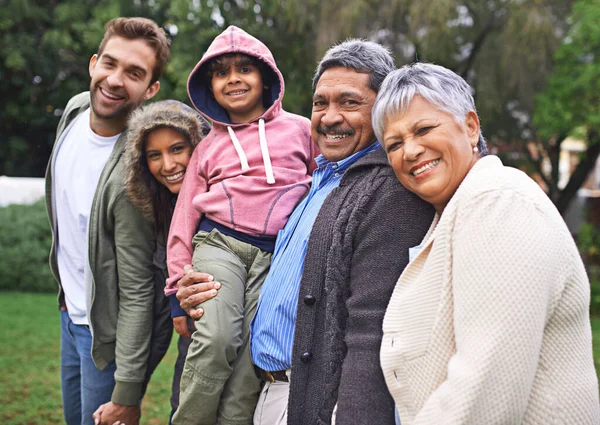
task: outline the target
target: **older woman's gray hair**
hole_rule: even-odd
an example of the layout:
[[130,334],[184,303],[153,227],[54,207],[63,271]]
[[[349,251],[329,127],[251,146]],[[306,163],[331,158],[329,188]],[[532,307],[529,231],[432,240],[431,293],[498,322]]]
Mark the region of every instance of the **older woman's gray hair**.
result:
[[[461,77],[452,71],[441,66],[429,63],[415,63],[410,65],[406,65],[390,73],[384,81],[378,94],[372,110],[372,123],[374,131],[378,140],[382,140],[387,118],[396,114],[404,114],[414,96],[418,95],[439,109],[453,116],[459,124],[464,125],[466,114],[470,111],[477,112],[469,84]],[[488,151],[486,143],[480,130],[479,140],[477,145],[481,156],[487,155]]]
[[376,92],[378,92],[384,79],[389,73],[395,69],[394,60],[389,50],[383,46],[377,43],[360,39],[349,39],[330,48],[319,63],[315,72],[313,79],[312,87],[314,92],[317,84],[322,74],[328,69],[338,67],[342,67],[355,70],[360,73],[366,73],[370,75],[369,87]]

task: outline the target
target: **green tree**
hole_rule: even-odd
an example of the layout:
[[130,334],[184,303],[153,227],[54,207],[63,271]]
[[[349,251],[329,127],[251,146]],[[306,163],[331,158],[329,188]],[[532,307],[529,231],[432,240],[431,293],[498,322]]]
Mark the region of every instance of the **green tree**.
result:
[[[575,4],[570,18],[571,28],[555,55],[555,66],[546,88],[536,99],[536,108],[534,116],[534,123],[538,136],[535,142],[536,151],[530,153],[531,159],[548,187],[549,194],[561,213],[565,212],[569,204],[593,168],[600,153],[600,25],[600,3],[596,0],[578,0]],[[561,145],[566,137],[580,134],[587,142],[587,150],[581,154],[579,163],[563,190],[558,187],[558,170]],[[543,158],[549,159],[550,171],[546,172],[542,166]]]
[[[105,21],[117,16],[147,16],[165,28],[172,37],[171,58],[163,77],[157,99],[172,98],[187,101],[187,76],[216,35],[231,24],[240,26],[266,43],[271,49],[286,80],[284,108],[308,116],[311,108],[311,79],[316,63],[329,46],[348,37],[362,37],[383,43],[393,50],[398,66],[416,60],[432,61],[448,67],[463,75],[473,87],[485,135],[494,148],[519,150],[530,170],[539,170],[540,163],[526,148],[526,141],[542,139],[540,151],[557,161],[557,143],[571,130],[557,129],[552,119],[532,118],[535,108],[545,110],[544,99],[534,97],[547,86],[546,92],[567,95],[561,78],[573,86],[573,94],[583,86],[588,97],[597,92],[592,74],[585,73],[578,79],[570,79],[571,67],[582,72],[582,66],[597,67],[597,56],[575,47],[584,42],[590,44],[599,38],[594,23],[597,0],[580,1],[569,19],[573,0],[441,0],[431,7],[431,3],[406,0],[335,0],[324,2],[313,0],[87,0],[84,6],[81,1],[0,0],[0,85],[3,95],[0,101],[0,126],[4,148],[0,153],[0,174],[25,175],[42,175],[54,138],[54,133],[61,111],[69,97],[88,87],[87,65],[99,42]],[[569,198],[556,196],[557,171],[546,175],[551,198],[560,205]],[[577,118],[578,126],[586,129],[588,140],[595,134],[587,119]],[[578,109],[577,101],[572,98],[563,111]],[[573,178],[569,191],[574,192],[581,178]],[[549,77],[553,69],[563,77]],[[578,118],[585,112],[577,110]]]
[[186,78],[214,38],[230,24],[241,26],[262,40],[271,48],[286,79],[286,95],[283,106],[290,111],[308,114],[310,110],[310,80],[314,67],[310,50],[312,45],[303,43],[303,35],[293,29],[279,2],[275,0],[253,1],[201,0],[88,0],[84,3],[79,0],[0,0],[0,87],[2,94],[0,101],[0,131],[3,148],[0,152],[0,173],[16,176],[42,176],[54,142],[55,130],[64,107],[71,96],[89,87],[88,64],[102,37],[104,24],[110,19],[120,16],[144,16],[152,19],[165,28],[172,41],[170,61],[161,80],[161,89],[155,100],[171,98],[187,101]]
[[7,0],[0,2],[0,90],[2,94],[0,101],[0,131],[2,139],[2,148],[0,152],[0,174],[23,175],[40,175],[44,168],[53,140],[53,134],[61,112],[58,108],[63,106],[71,95],[85,88],[84,82],[87,74],[87,60],[81,61],[82,52],[89,51],[88,39],[84,36],[89,13],[88,8],[76,7],[76,1],[64,2],[53,1]]
[[[372,1],[356,0],[324,2],[301,0],[288,5],[293,12],[307,11],[296,23],[316,41],[315,51],[318,57],[331,43],[349,36],[359,36],[381,42],[393,49],[398,65],[420,60],[441,64],[462,75],[473,87],[484,133],[494,149],[508,163],[542,175],[551,198],[563,214],[593,165],[600,145],[593,140],[597,133],[590,125],[598,116],[598,59],[597,46],[600,41],[597,10],[600,6],[597,0],[579,1],[571,14],[574,1],[552,0],[487,1],[443,0],[435,3],[404,0],[386,0]],[[587,151],[564,191],[558,189],[558,163],[561,141],[578,128],[584,129],[589,143]],[[545,173],[541,167],[543,157],[551,158],[552,172]],[[537,141],[535,151],[529,150],[532,141]],[[578,104],[581,98],[586,104],[583,108]],[[545,95],[536,98],[547,87]]]

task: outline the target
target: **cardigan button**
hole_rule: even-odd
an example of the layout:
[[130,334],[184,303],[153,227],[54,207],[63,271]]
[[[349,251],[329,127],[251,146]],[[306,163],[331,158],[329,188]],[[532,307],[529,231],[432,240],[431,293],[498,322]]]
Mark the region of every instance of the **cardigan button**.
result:
[[300,358],[303,363],[307,363],[311,361],[312,357],[312,353],[308,352],[304,352],[301,356]]
[[309,294],[309,295],[304,296],[303,301],[305,305],[311,306],[315,304],[316,300],[317,299],[313,296]]

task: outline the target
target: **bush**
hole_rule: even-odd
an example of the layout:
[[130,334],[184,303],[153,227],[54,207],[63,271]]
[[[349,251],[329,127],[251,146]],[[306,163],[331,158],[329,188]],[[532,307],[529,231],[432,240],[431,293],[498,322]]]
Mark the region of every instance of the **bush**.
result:
[[590,314],[596,316],[600,317],[600,272],[598,275],[594,276],[590,274],[591,295],[590,310]]
[[600,263],[600,239],[600,231],[593,223],[586,223],[581,226],[577,239],[577,244],[582,255],[586,259],[588,263]]
[[581,228],[577,238],[577,244],[586,265],[587,272],[590,279],[591,292],[590,313],[593,315],[600,316],[600,231],[593,223],[585,223]]
[[31,205],[11,205],[0,208],[0,291],[44,292],[57,292],[57,285],[51,274],[48,262],[48,256],[51,245],[51,231],[46,213],[45,202],[41,200]]
[[590,313],[591,315],[600,317],[600,266],[597,264],[587,264],[587,270],[590,281],[591,296],[590,305]]

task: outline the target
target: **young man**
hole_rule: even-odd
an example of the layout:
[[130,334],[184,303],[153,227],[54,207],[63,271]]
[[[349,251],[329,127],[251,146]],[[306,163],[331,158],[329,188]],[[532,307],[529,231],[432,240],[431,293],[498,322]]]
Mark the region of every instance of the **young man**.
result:
[[51,269],[59,285],[59,302],[61,313],[61,374],[64,414],[67,425],[94,424],[93,412],[104,404],[98,423],[111,424],[117,420],[131,425],[139,422],[142,390],[146,374],[152,331],[153,297],[152,258],[155,244],[152,227],[129,200],[124,189],[121,160],[125,139],[124,134],[130,112],[155,95],[160,87],[159,78],[168,59],[169,47],[165,33],[153,21],[143,18],[118,18],[107,22],[103,41],[89,62],[90,90],[70,99],[59,124],[55,144],[46,173],[46,202],[54,238],[49,259]]

